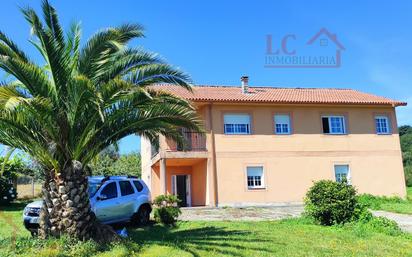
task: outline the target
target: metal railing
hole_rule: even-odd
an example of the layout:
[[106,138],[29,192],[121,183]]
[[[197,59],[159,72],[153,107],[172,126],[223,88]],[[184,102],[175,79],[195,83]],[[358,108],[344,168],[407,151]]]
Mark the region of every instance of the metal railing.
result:
[[192,132],[192,131],[186,129],[182,129],[181,132],[185,142],[179,143],[174,142],[176,141],[168,140],[169,149],[173,151],[206,151],[206,138],[204,134],[196,132]]
[[152,158],[158,154],[159,152],[159,138],[158,138],[153,142],[151,142],[151,156]]

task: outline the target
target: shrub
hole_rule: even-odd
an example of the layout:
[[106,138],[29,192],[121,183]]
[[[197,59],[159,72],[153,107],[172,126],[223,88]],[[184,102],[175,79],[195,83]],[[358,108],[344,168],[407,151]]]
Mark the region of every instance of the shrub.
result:
[[387,218],[383,217],[372,217],[367,224],[369,227],[378,232],[381,232],[386,234],[395,235],[401,234],[401,230],[396,222]]
[[407,186],[410,187],[412,186],[412,165],[409,165],[404,167],[405,181]]
[[358,196],[358,201],[363,204],[369,208],[377,210],[377,209],[381,209],[382,204],[390,204],[403,203],[406,201],[398,197],[376,196],[368,194],[362,194]]
[[356,191],[354,187],[343,182],[341,183],[328,180],[322,180],[315,183],[309,190],[306,195],[305,202],[305,210],[306,214],[314,218],[318,222],[323,225],[327,225],[342,224],[357,219],[360,214],[362,213],[364,206],[359,205],[357,200]]
[[361,235],[366,236],[371,233],[381,233],[393,236],[400,235],[403,233],[395,221],[389,219],[384,217],[379,217],[373,216],[371,212],[365,208],[358,220],[346,225],[352,228],[356,233]]
[[8,178],[4,177],[0,177],[0,205],[7,205],[9,204],[17,198],[17,195],[16,188],[14,188],[13,184]]
[[155,208],[154,211],[154,217],[156,221],[166,225],[174,225],[176,222],[178,217],[181,213],[181,211],[179,207],[180,200],[174,195],[160,195],[154,199],[153,204]]

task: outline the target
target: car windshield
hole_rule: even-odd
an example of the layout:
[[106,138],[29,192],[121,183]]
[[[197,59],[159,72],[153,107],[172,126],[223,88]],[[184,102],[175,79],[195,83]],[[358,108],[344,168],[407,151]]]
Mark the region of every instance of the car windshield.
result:
[[101,183],[99,182],[89,181],[89,185],[88,189],[89,197],[93,197],[94,195],[100,187],[101,185]]

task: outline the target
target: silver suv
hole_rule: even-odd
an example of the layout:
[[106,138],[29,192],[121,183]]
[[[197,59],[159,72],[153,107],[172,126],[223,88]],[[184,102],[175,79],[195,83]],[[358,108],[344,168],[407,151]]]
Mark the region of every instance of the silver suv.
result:
[[[150,203],[150,191],[143,181],[134,177],[126,176],[93,176],[88,178],[89,188],[89,194],[92,211],[101,222],[107,224],[126,222],[130,221],[136,224],[144,225],[149,221],[150,213],[152,209]],[[23,221],[25,226],[33,235],[36,234],[39,226],[39,215],[42,205],[42,201],[35,201],[26,206],[23,213]]]

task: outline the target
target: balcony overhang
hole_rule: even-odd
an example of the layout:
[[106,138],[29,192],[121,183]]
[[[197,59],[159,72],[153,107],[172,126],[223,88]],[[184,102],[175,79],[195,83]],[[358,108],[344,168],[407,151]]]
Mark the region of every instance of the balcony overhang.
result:
[[[200,152],[192,151],[183,152],[177,151],[164,151],[166,152],[159,153],[152,157],[152,166],[158,166],[161,158],[167,159],[166,160],[167,166],[170,163],[174,164],[171,166],[175,166],[179,164],[177,163],[183,163],[181,164],[190,163],[186,165],[190,165],[197,164],[195,163],[209,158],[210,153],[209,153],[205,151],[198,151]],[[181,161],[181,160],[185,160],[186,161]]]
[[[166,159],[166,166],[192,166],[197,164],[203,161],[207,160],[207,158],[175,158],[171,159]],[[153,163],[153,167],[156,167],[160,165],[160,161],[156,161],[158,162]]]
[[164,154],[164,158],[169,159],[176,159],[195,158],[193,159],[202,158],[208,158],[208,152],[204,151],[165,151]]

